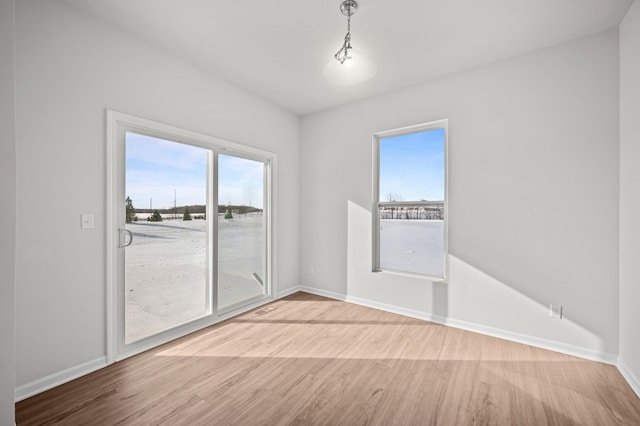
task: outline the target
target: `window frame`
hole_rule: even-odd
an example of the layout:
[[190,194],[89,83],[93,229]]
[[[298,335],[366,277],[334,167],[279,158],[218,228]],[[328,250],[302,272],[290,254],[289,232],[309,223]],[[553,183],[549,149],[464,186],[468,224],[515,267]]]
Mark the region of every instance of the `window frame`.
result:
[[[433,282],[447,282],[449,276],[448,247],[448,238],[449,210],[448,206],[449,192],[448,188],[449,152],[448,119],[433,121],[374,133],[372,139],[372,235],[372,272],[408,275],[427,279]],[[385,269],[380,266],[380,206],[389,202],[380,201],[380,141],[386,138],[428,131],[437,129],[444,129],[444,190],[443,211],[444,231],[443,276],[438,276],[409,271]],[[424,205],[433,204],[433,201],[423,202],[415,201],[393,203],[398,204]]]

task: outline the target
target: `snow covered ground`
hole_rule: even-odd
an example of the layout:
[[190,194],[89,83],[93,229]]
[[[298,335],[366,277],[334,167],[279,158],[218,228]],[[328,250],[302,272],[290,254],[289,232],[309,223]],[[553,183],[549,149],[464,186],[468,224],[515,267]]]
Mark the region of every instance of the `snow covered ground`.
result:
[[[133,243],[125,250],[125,335],[128,343],[205,315],[207,288],[207,220],[167,221],[153,222],[140,221],[127,224],[127,229],[133,233]],[[218,307],[224,307],[261,294],[265,291],[252,276],[254,272],[264,279],[262,214],[235,215],[233,220],[224,220],[223,215],[219,216],[219,266]]]
[[444,224],[442,220],[383,220],[381,221],[380,242],[380,267],[384,269],[411,272],[436,276],[442,276],[444,269]]

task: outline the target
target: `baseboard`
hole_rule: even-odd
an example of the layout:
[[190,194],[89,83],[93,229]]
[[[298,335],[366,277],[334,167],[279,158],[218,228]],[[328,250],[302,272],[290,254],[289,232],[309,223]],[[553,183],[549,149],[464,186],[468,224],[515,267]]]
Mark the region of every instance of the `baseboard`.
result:
[[280,291],[275,295],[275,299],[279,299],[283,298],[300,291],[303,291],[300,286],[297,286],[290,288]]
[[581,358],[618,366],[618,356],[558,342],[496,328],[459,320],[453,319],[370,300],[322,290],[305,286],[298,286],[296,290],[373,308],[431,322],[503,339]]
[[82,364],[50,375],[18,387],[14,391],[15,403],[42,392],[98,370],[107,366],[107,361],[105,356]]
[[447,319],[443,317],[436,315],[397,306],[374,301],[362,298],[350,296],[346,296],[345,301],[356,304],[377,309],[402,315],[440,324],[446,324]]
[[548,350],[573,356],[584,359],[595,361],[611,365],[617,365],[617,357],[616,355],[554,341],[491,327],[463,321],[452,319],[447,319],[445,325],[490,336]]
[[640,380],[636,377],[631,372],[626,366],[623,360],[619,358],[618,360],[617,367],[625,379],[629,384],[638,397],[640,398]]
[[297,292],[303,292],[342,301],[346,301],[346,296],[342,294],[324,290],[306,286],[295,286],[297,287],[290,288],[278,293],[277,298],[279,299],[288,296]]
[[298,287],[298,291],[301,291],[320,296],[342,301],[346,301],[347,297],[346,295],[339,293],[329,291],[305,286]]

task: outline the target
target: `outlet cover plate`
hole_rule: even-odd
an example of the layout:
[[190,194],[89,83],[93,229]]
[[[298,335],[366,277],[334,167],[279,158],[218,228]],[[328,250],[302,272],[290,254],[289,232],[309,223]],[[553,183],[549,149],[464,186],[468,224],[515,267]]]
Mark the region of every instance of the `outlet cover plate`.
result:
[[551,304],[550,307],[550,317],[553,318],[558,319],[562,319],[562,305],[555,305]]
[[94,214],[90,213],[85,213],[81,214],[81,229],[94,229],[95,225],[95,223]]

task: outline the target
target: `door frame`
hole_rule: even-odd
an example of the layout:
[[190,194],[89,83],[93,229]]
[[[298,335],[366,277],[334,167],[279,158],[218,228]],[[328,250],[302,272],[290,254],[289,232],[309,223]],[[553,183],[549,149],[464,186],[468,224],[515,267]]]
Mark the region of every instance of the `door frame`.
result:
[[[276,245],[276,188],[277,154],[267,151],[127,114],[106,109],[106,177],[107,195],[105,216],[106,230],[106,330],[107,365],[116,362],[214,324],[271,301],[277,293],[276,268],[277,260]],[[211,244],[212,259],[210,272],[211,284],[210,314],[162,332],[125,345],[124,340],[124,292],[119,291],[119,275],[123,273],[119,267],[119,227],[124,224],[124,208],[119,208],[124,201],[120,200],[123,190],[119,184],[125,171],[124,144],[124,136],[127,131],[135,132],[172,141],[181,142],[210,150],[215,161],[209,167],[208,175],[209,194],[213,194],[212,204],[217,202],[217,189],[212,182],[217,181],[216,172],[217,154],[227,154],[265,163],[264,195],[265,239],[266,293],[263,297],[253,298],[245,304],[234,306],[234,309],[218,312],[216,295],[217,287],[217,221],[211,221],[209,228],[213,230],[213,240]]]

